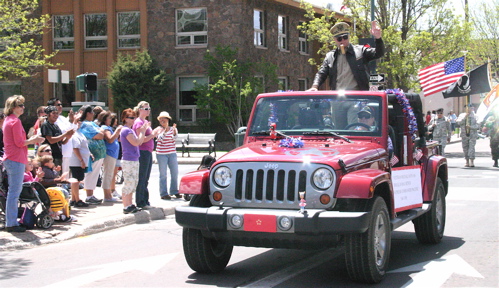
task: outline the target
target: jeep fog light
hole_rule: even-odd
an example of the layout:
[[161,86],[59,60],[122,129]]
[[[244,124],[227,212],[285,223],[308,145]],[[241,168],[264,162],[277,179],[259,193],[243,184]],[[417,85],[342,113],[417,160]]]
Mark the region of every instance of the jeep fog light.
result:
[[217,191],[213,193],[213,200],[219,202],[222,200],[222,193],[218,191]]
[[241,215],[235,214],[230,217],[229,224],[231,228],[237,229],[241,228],[244,222],[243,217]]
[[324,190],[329,188],[332,184],[334,179],[331,171],[325,168],[319,168],[314,172],[313,177],[313,182],[316,187]]
[[293,223],[292,219],[290,217],[286,216],[280,216],[278,219],[278,226],[280,230],[287,231],[292,228]]
[[320,203],[324,205],[325,205],[329,204],[331,199],[329,195],[327,194],[322,194],[320,197]]
[[227,167],[224,166],[217,168],[214,173],[214,178],[213,178],[216,184],[222,187],[226,187],[230,185],[232,176],[231,170]]

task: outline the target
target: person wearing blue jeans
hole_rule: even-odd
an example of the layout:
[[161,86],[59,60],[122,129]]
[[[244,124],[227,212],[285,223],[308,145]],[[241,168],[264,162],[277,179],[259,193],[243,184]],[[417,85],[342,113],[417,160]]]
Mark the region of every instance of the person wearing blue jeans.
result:
[[[153,130],[149,126],[145,132],[144,142],[139,147],[140,151],[139,164],[139,180],[136,189],[136,206],[143,209],[147,209],[150,208],[149,197],[148,184],[152,167],[153,160],[152,159],[152,152],[154,148],[154,139],[161,130],[161,126]],[[146,119],[150,116],[151,110],[149,103],[145,101],[141,101],[134,109],[134,111],[138,117],[136,118],[132,128],[138,135],[138,131],[144,124],[151,123]]]
[[18,200],[22,190],[22,186],[26,164],[28,163],[27,150],[27,146],[32,144],[39,143],[45,139],[37,134],[26,140],[26,133],[19,118],[24,112],[25,107],[24,104],[25,98],[20,95],[15,95],[10,97],[6,101],[4,111],[6,117],[3,124],[4,142],[4,151],[3,164],[7,172],[8,180],[9,185],[7,195],[5,211],[6,219],[6,232],[25,232],[26,228],[19,225],[17,221],[18,211]]
[[[160,195],[162,200],[170,200],[172,196],[179,198],[183,197],[178,192],[178,164],[175,141],[177,137],[178,133],[175,122],[172,126],[169,125],[171,118],[168,112],[162,111],[158,117],[161,127],[162,128],[157,136],[156,157],[158,162],[160,177]],[[167,168],[169,168],[171,177],[170,184],[170,193],[168,193],[167,186]]]

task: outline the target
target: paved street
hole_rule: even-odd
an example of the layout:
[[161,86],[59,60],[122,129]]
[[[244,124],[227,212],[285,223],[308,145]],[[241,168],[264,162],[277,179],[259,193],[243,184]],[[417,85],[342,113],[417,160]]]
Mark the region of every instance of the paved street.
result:
[[[158,287],[199,287],[204,286],[237,287],[368,287],[353,283],[347,278],[342,248],[311,251],[236,247],[227,269],[222,274],[206,275],[195,273],[186,265],[182,249],[181,229],[175,222],[172,215],[167,218],[138,225],[132,225],[58,243],[27,249],[0,252],[0,287]],[[488,152],[488,139],[478,140],[476,168],[464,168],[460,143],[450,144],[447,149],[448,155],[450,186],[447,202],[447,221],[444,239],[440,245],[422,245],[417,242],[412,224],[408,223],[393,233],[392,250],[389,272],[384,282],[369,287],[498,287],[499,247],[498,217],[499,191],[499,169],[493,168]],[[65,271],[60,274],[53,271]]]

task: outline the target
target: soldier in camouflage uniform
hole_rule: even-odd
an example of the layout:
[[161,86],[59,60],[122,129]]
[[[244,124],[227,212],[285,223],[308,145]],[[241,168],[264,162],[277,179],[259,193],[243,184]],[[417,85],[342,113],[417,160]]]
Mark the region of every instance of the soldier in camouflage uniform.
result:
[[476,141],[478,137],[478,133],[479,125],[475,114],[474,107],[470,104],[466,113],[461,113],[456,122],[461,126],[461,131],[462,145],[464,154],[466,161],[465,167],[474,167],[475,149]]
[[445,156],[445,148],[448,142],[450,142],[450,138],[452,134],[452,131],[450,123],[443,113],[444,109],[442,108],[437,110],[437,117],[432,119],[429,124],[429,129],[432,129],[433,140],[438,142],[441,146],[441,155]]

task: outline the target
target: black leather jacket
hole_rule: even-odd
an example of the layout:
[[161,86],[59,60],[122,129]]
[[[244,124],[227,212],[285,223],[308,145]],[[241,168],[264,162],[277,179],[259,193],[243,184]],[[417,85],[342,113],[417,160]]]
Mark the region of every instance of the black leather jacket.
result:
[[[346,57],[355,79],[356,80],[360,90],[369,90],[369,72],[368,63],[383,56],[385,51],[384,44],[381,38],[379,39],[375,39],[376,48],[367,47],[362,45],[354,45],[350,44],[347,48],[346,53]],[[336,57],[341,49],[338,48],[327,53],[322,65],[316,75],[312,87],[318,88],[322,85],[329,75],[330,90],[336,90],[337,76],[337,68]]]

